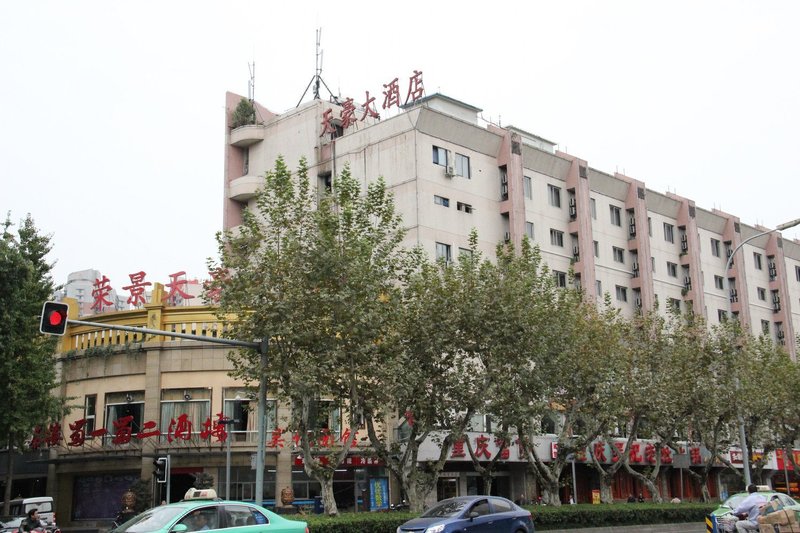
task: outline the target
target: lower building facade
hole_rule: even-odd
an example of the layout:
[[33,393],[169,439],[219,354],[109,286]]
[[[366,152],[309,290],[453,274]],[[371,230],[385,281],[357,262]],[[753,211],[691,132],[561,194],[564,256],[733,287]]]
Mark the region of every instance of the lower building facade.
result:
[[[138,327],[215,338],[224,329],[210,306],[168,307],[161,302],[162,287],[157,283],[149,301],[142,309],[104,313],[89,318],[98,325],[71,324],[55,355],[61,394],[73,409],[61,421],[35,431],[27,454],[15,457],[14,496],[53,495],[60,527],[106,527],[121,509],[123,494],[141,480],[150,487],[153,504],[177,500],[202,477],[210,476],[219,495],[247,501],[256,498],[256,459],[259,448],[254,391],[231,376],[230,347],[200,340],[174,340],[166,336],[119,331],[112,326]],[[399,485],[382,463],[371,454],[365,432],[343,427],[342,413],[320,404],[332,440],[354,438],[358,443],[334,474],[334,493],[340,510],[379,511],[403,500]],[[314,507],[320,495],[320,485],[306,475],[296,436],[285,430],[291,409],[271,391],[267,395],[264,446],[263,498],[265,505],[285,508],[280,496],[291,487],[295,506]],[[467,436],[487,461],[499,453],[504,455],[496,465],[490,492],[514,500],[536,501],[541,493],[526,462],[515,448],[498,450],[491,432],[477,426]],[[461,444],[453,447],[430,501],[456,495],[485,493],[489,488]],[[579,504],[595,501],[599,494],[600,478],[584,457],[577,455],[563,472],[561,501],[567,504],[572,496]],[[670,451],[658,482],[662,498],[700,499],[700,488],[687,472],[693,461],[677,469]],[[612,487],[614,499],[623,500],[633,493],[650,497],[645,487],[627,473],[617,473]],[[738,489],[736,476],[725,477],[723,467],[715,468],[708,483],[711,496],[723,496]],[[535,440],[543,462],[555,459],[555,435],[541,435]],[[631,461],[635,468],[649,468],[647,442],[635,443],[639,461]],[[438,445],[431,439],[420,451],[420,462],[439,456]],[[155,479],[156,462],[168,457],[169,467],[163,484]],[[593,443],[595,457],[600,452],[611,460],[610,443]],[[777,488],[783,479],[777,463],[770,472]],[[702,458],[702,450],[682,450],[696,462]],[[792,474],[786,478],[796,491],[797,477]]]

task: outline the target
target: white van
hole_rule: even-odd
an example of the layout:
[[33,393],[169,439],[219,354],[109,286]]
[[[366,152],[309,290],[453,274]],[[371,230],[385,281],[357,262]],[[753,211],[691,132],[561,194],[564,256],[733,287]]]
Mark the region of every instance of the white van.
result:
[[35,508],[38,510],[39,518],[44,525],[55,525],[55,515],[53,498],[48,496],[39,497],[21,498],[11,500],[9,509],[11,517],[23,517],[27,516],[28,511]]

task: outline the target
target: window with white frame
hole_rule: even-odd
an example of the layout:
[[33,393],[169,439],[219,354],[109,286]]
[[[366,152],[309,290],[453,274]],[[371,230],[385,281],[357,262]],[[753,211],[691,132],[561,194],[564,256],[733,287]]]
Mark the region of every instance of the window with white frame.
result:
[[651,257],[651,269],[654,274],[656,271],[656,262],[654,257]]
[[432,161],[435,164],[442,166],[447,166],[448,163],[447,158],[447,150],[441,147],[433,146],[433,150]]
[[161,427],[164,428],[172,426],[179,427],[189,421],[190,436],[194,436],[202,430],[203,424],[211,415],[210,409],[211,391],[207,388],[181,388],[179,389],[165,389],[161,391]]
[[523,179],[524,190],[524,194],[525,198],[530,199],[532,199],[532,178],[528,176],[524,176]]
[[627,287],[616,285],[615,287],[616,293],[616,297],[617,301],[623,302],[627,302]]
[[770,333],[770,321],[768,320],[763,320],[762,318],[761,323],[761,329],[763,334],[765,335],[769,335]]
[[462,202],[457,202],[457,210],[469,214],[473,212],[473,208],[471,204],[469,204]]
[[560,188],[550,184],[548,184],[548,191],[549,205],[559,208],[561,207],[561,203],[560,196],[561,190]]
[[555,246],[564,247],[564,232],[559,230],[554,229],[550,229],[550,236],[551,244]]
[[721,253],[721,244],[720,240],[713,238],[710,239],[711,243],[711,252],[714,257],[720,257]]
[[762,270],[762,254],[755,252],[754,253],[754,264],[756,269],[758,270]]
[[620,263],[624,263],[624,250],[621,248],[613,246],[612,248],[613,252],[613,257],[614,261]]
[[612,225],[617,226],[621,226],[621,210],[618,206],[610,205],[610,221]]
[[[257,438],[257,431],[256,400],[252,398],[248,392],[239,388],[226,388],[223,393],[224,397],[223,404],[223,416],[233,422],[226,427],[226,431],[230,434],[233,441],[242,441],[255,442]],[[266,432],[270,434],[277,426],[277,402],[273,399],[266,399]]]
[[597,241],[593,241],[594,255],[597,258],[599,258],[599,242]]
[[459,247],[459,256],[472,257],[473,253],[471,249]]
[[648,217],[648,234],[651,238],[653,236],[652,225],[652,221],[651,217]]
[[727,320],[727,311],[722,309],[718,309],[718,320],[719,322],[723,322]]
[[592,219],[597,220],[596,202],[595,198],[590,198],[590,203],[591,215]]
[[531,240],[535,239],[534,238],[534,224],[531,222],[526,221],[525,224],[525,233],[527,237]]
[[796,273],[796,277],[797,281],[800,281],[800,266],[796,266],[795,269]]
[[722,290],[724,290],[724,278],[721,276],[714,275],[715,288]]
[[458,153],[455,153],[455,174],[469,179],[471,177],[470,172],[470,161],[469,157]]
[[141,431],[144,421],[144,393],[141,391],[132,391],[128,392],[119,392],[106,394],[105,399],[106,403],[105,408],[105,415],[104,426],[107,432],[105,438],[109,441],[113,439],[122,428],[130,428],[131,435],[134,435]]
[[566,273],[554,270],[553,275],[557,286],[562,288],[566,287],[567,283],[567,278]]
[[762,301],[766,301],[766,289],[761,287],[757,287],[757,293],[758,299]]
[[664,222],[663,224],[664,234],[664,238],[666,242],[674,243],[674,225]]
[[667,264],[667,272],[668,276],[673,277],[677,277],[677,275],[678,265],[674,263],[668,261]]
[[668,298],[668,304],[669,308],[676,311],[680,311],[681,309],[681,300],[676,298]]
[[601,280],[596,280],[596,290],[597,296],[601,298],[603,297],[602,284]]
[[436,205],[440,205],[444,207],[449,207],[449,198],[443,197],[442,196],[434,195],[434,202]]
[[85,434],[87,438],[92,438],[91,433],[95,430],[96,418],[96,407],[97,395],[93,394],[94,395],[86,395],[84,403],[84,415],[83,417],[85,421],[84,426]]
[[452,260],[451,249],[451,245],[443,243],[437,242],[435,244],[436,260],[442,260],[449,264]]

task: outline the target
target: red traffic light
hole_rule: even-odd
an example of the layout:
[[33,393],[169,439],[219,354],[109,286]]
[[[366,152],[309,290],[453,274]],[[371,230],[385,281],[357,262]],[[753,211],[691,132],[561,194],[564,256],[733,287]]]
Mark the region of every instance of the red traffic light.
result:
[[68,314],[69,308],[67,304],[56,302],[45,302],[43,307],[40,325],[40,332],[53,335],[64,335],[68,321]]

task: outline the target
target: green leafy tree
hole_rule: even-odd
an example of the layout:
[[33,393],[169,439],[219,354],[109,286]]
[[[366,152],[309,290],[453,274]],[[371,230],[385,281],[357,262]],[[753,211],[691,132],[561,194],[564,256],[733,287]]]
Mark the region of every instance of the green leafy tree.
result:
[[221,234],[218,239],[221,262],[217,267],[229,273],[215,281],[210,288],[221,288],[220,315],[238,317],[230,332],[238,338],[270,338],[269,363],[260,376],[259,354],[243,351],[231,353],[236,375],[253,382],[264,378],[293,406],[289,427],[299,434],[306,473],[321,483],[323,500],[327,514],[338,514],[333,491],[333,474],[350,450],[353,438],[339,438],[336,428],[327,428],[319,407],[323,405],[344,413],[348,428],[357,429],[365,406],[382,404],[384,375],[377,361],[388,360],[396,344],[396,320],[399,298],[399,278],[405,255],[400,245],[405,231],[382,178],[367,185],[365,192],[346,166],[333,183],[332,190],[319,196],[310,184],[305,160],[301,160],[297,172],[293,175],[280,157],[255,198],[255,208],[244,212],[238,231]]
[[242,98],[232,113],[231,122],[231,128],[237,128],[246,125],[251,125],[256,123],[255,107],[250,99]]
[[61,419],[64,403],[50,392],[57,384],[53,355],[57,339],[39,334],[40,315],[43,303],[50,298],[56,288],[51,277],[52,266],[45,258],[51,247],[49,237],[40,234],[29,214],[20,224],[17,232],[13,234],[10,213],[4,222],[0,248],[0,382],[4,383],[6,392],[4,399],[7,408],[0,420],[0,447],[8,449],[3,514],[8,514],[13,478],[13,455],[24,450],[36,427],[47,428],[50,421]]
[[[386,395],[377,403],[365,404],[365,420],[371,445],[399,482],[412,510],[421,511],[426,498],[436,487],[438,476],[444,466],[455,438],[462,435],[471,411],[465,407],[465,396],[472,395],[475,375],[459,348],[458,331],[460,311],[458,294],[462,293],[462,281],[456,269],[443,263],[431,264],[418,250],[409,256],[401,292],[402,304],[397,310],[397,349],[380,365],[384,373],[380,379]],[[420,449],[425,442],[438,443],[439,455],[433,459],[420,461]],[[380,428],[391,428],[391,434],[380,433]]]

